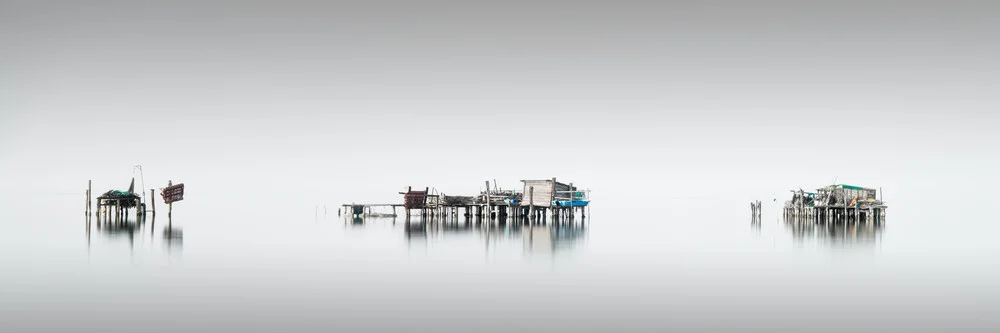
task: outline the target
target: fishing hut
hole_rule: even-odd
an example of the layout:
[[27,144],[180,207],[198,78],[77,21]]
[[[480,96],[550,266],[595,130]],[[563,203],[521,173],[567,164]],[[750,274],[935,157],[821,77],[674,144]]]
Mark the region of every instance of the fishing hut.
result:
[[812,192],[807,192],[801,189],[792,191],[792,199],[785,202],[784,213],[786,220],[811,220],[817,223],[856,222],[883,223],[887,206],[879,197],[879,191],[875,189],[843,184],[825,186]]
[[585,208],[589,206],[589,191],[581,191],[571,183],[567,184],[558,182],[555,178],[543,180],[522,180],[524,200],[520,202],[520,208],[525,211],[527,215],[535,219],[539,218],[544,219],[547,213],[551,212],[553,218],[567,217],[571,219],[575,216],[575,211],[579,210],[580,217],[585,217]]
[[412,210],[419,210],[422,217],[426,217],[429,213],[432,217],[434,214],[434,209],[440,206],[440,195],[432,195],[429,188],[425,187],[425,190],[421,191],[416,191],[411,188],[413,187],[408,187],[407,192],[400,192],[404,197],[403,209],[404,207],[406,217],[409,218]]
[[[134,187],[135,180],[133,178],[128,190],[110,190],[101,195],[96,198],[96,205],[99,212],[104,212],[107,219],[110,221],[113,215],[115,224],[116,223],[126,220],[130,210],[134,210],[136,215],[136,221],[145,213],[145,203],[142,202],[142,197],[134,192]],[[88,196],[90,191],[88,188]]]

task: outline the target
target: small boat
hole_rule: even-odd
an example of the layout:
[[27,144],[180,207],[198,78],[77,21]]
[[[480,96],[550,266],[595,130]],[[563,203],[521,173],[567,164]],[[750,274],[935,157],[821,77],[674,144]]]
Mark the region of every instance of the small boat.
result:
[[552,202],[553,206],[560,207],[583,207],[588,205],[589,204],[589,200],[574,200],[572,201],[554,201]]

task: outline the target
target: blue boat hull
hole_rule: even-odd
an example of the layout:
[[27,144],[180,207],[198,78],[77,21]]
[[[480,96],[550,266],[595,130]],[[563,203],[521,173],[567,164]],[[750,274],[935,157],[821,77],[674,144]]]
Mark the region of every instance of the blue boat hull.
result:
[[578,200],[576,201],[553,201],[553,205],[557,207],[581,207],[589,205],[589,201],[583,200]]

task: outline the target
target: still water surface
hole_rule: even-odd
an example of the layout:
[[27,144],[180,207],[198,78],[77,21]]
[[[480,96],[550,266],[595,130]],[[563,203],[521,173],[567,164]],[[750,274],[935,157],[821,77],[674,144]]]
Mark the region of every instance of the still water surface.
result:
[[338,217],[334,206],[263,205],[236,211],[221,211],[185,202],[178,203],[169,225],[163,211],[153,220],[120,228],[86,222],[76,196],[52,195],[44,200],[5,204],[0,241],[0,332],[35,332],[240,331],[244,332],[311,331],[614,331],[994,331],[1000,327],[1000,295],[997,253],[989,235],[914,219],[912,215],[890,211],[885,227],[793,225],[774,219],[776,204],[766,208],[763,222],[755,226],[743,204],[700,200],[678,201],[654,213],[616,212],[596,204],[584,224],[498,227],[464,223],[406,223],[403,219],[376,218],[359,221]]

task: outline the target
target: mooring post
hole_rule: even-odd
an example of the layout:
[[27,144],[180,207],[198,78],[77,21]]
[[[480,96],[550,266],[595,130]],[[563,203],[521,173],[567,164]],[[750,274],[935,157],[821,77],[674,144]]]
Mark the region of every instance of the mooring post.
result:
[[154,189],[150,189],[150,200],[152,215],[155,216],[155,191]]
[[535,218],[534,213],[535,213],[533,195],[533,186],[529,187],[529,214],[530,218],[529,222],[533,222],[534,218]]
[[[569,213],[570,222],[571,222],[575,221],[575,217],[573,205],[572,204],[574,200],[575,202],[575,189],[572,182],[569,185],[570,189],[570,193],[568,202],[570,206]],[[555,182],[555,178],[553,178],[553,182]],[[555,189],[555,185],[554,183],[554,187]]]
[[[172,202],[168,203],[168,227],[171,223],[172,213]],[[168,180],[168,187],[172,186],[172,180]]]
[[[552,177],[551,182],[552,182],[551,187],[551,194],[547,204],[545,206],[548,208],[543,209],[543,210],[542,214],[548,216],[549,212],[548,206],[549,207],[552,207],[552,202],[556,201],[556,197],[558,188],[557,184],[556,177]],[[545,218],[543,215],[543,220],[545,220]]]
[[491,202],[490,187],[490,183],[487,179],[487,181],[485,181],[485,190],[486,188],[485,194],[486,206],[485,211],[486,209],[486,213],[485,217],[491,221],[492,219],[492,209]]
[[91,206],[92,198],[92,180],[88,180],[87,197],[87,210],[86,210],[89,217],[89,213],[92,212],[92,204]]

